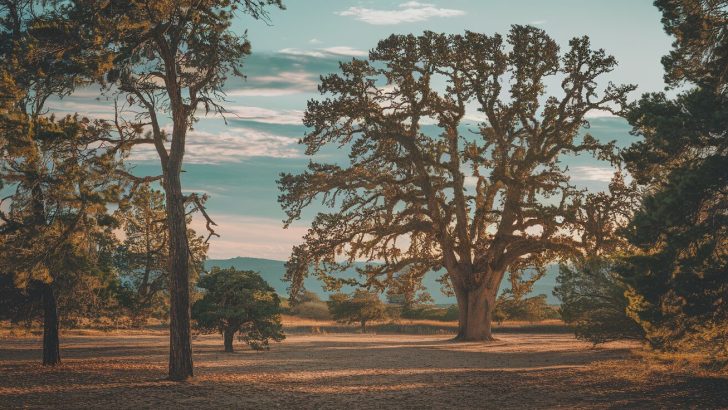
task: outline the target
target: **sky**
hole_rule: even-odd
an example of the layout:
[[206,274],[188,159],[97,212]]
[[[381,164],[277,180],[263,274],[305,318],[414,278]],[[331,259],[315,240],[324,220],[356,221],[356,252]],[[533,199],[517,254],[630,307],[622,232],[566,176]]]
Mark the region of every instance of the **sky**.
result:
[[[593,48],[603,48],[618,59],[619,67],[604,78],[606,82],[639,84],[633,99],[645,92],[663,91],[664,87],[660,58],[669,51],[671,40],[662,29],[659,13],[650,0],[508,0],[389,1],[383,0],[286,0],[286,10],[271,10],[268,22],[255,21],[244,15],[236,19],[232,29],[239,33],[247,31],[254,53],[245,62],[246,79],[230,79],[226,85],[228,117],[227,124],[219,118],[203,117],[188,134],[182,187],[188,192],[203,192],[209,195],[208,212],[218,224],[221,238],[212,238],[208,257],[215,259],[244,256],[285,260],[306,230],[312,214],[285,230],[281,227],[284,215],[277,202],[278,189],[275,182],[281,172],[302,172],[309,160],[297,142],[307,129],[300,122],[307,101],[318,96],[316,88],[320,75],[337,71],[339,61],[365,57],[378,41],[392,34],[419,34],[426,30],[449,33],[462,33],[466,30],[490,34],[507,32],[511,24],[530,24],[542,28],[564,48],[571,37],[589,35]],[[604,189],[613,172],[609,166],[589,158],[573,158],[569,163],[573,180],[592,190]],[[111,116],[111,106],[103,101],[96,101],[93,89],[83,91],[50,104],[53,110],[107,118]],[[603,140],[617,140],[622,147],[634,141],[625,122],[619,118],[592,117],[590,133]],[[134,172],[140,175],[160,174],[156,155],[151,148],[138,150],[132,155]],[[341,158],[347,153],[330,150],[319,155],[316,160]],[[200,220],[194,226],[203,232]]]

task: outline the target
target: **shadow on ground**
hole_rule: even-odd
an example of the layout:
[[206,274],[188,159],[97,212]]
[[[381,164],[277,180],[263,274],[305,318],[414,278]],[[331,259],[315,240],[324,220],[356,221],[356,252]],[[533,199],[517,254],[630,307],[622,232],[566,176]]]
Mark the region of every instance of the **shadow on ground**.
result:
[[165,335],[107,335],[66,337],[63,341],[63,364],[55,368],[44,368],[37,363],[40,356],[37,339],[0,340],[0,407],[177,408],[191,407],[284,408],[531,408],[575,407],[614,408],[688,407],[711,408],[728,406],[728,380],[724,378],[698,378],[655,370],[630,355],[633,344],[615,343],[596,349],[562,334],[503,334],[493,343],[453,343],[441,336],[391,335],[293,335],[267,352],[255,352],[241,348],[234,354],[223,353],[220,338],[202,335],[194,340],[196,375],[190,382],[176,383],[165,381],[167,350]]

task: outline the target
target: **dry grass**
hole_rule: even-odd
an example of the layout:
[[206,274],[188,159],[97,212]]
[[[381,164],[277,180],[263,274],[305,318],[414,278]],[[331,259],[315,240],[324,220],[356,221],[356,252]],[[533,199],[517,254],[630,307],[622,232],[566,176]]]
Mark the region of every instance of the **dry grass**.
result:
[[[372,332],[380,334],[406,334],[441,335],[454,334],[457,330],[457,321],[419,320],[399,319],[367,323],[367,328]],[[359,326],[355,324],[349,325],[338,323],[332,320],[319,320],[302,318],[294,316],[283,315],[282,322],[287,332],[294,334],[346,333],[358,332]],[[563,333],[571,333],[570,329],[560,320],[549,320],[540,322],[510,321],[493,325],[496,332]]]
[[612,343],[595,349],[564,334],[507,333],[490,343],[451,343],[448,336],[428,335],[384,335],[364,334],[292,335],[284,342],[263,353],[243,349],[233,354],[223,354],[221,338],[212,335],[194,337],[196,376],[189,383],[166,382],[167,336],[161,332],[131,332],[99,333],[83,331],[67,331],[62,338],[63,365],[53,368],[44,368],[38,364],[40,356],[37,338],[7,338],[0,341],[0,407],[111,408],[408,408],[545,408],[684,407],[715,408],[728,406],[728,379],[721,377],[696,377],[654,366],[631,353],[640,346],[628,343]]

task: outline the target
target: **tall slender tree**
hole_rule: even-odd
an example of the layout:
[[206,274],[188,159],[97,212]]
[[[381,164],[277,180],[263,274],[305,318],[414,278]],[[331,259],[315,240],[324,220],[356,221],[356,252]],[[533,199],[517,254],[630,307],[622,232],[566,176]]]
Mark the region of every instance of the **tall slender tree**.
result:
[[[513,275],[531,266],[542,270],[547,262],[583,252],[605,238],[601,233],[612,228],[611,218],[593,219],[588,209],[597,209],[605,197],[585,194],[572,185],[561,161],[564,155],[588,152],[609,160],[613,146],[602,144],[589,135],[579,136],[587,114],[597,109],[619,113],[632,86],[609,85],[599,93],[597,81],[616,66],[616,60],[601,50],[591,50],[588,37],[573,38],[565,54],[543,30],[528,26],[513,26],[506,38],[467,32],[463,35],[446,35],[427,32],[420,36],[396,34],[384,40],[369,54],[369,61],[355,59],[341,65],[341,73],[324,77],[319,88],[327,99],[310,101],[303,122],[312,129],[302,140],[311,156],[329,143],[350,149],[349,164],[310,164],[307,172],[299,175],[283,174],[279,182],[282,193],[279,200],[287,213],[286,227],[300,216],[305,207],[319,198],[333,210],[317,214],[302,244],[295,247],[286,271],[294,296],[302,287],[303,279],[312,270],[334,289],[344,282],[329,274],[352,266],[354,260],[363,258],[381,263],[364,268],[365,286],[384,287],[405,267],[421,279],[428,270],[444,268],[447,281],[454,291],[459,307],[459,340],[491,340],[491,318],[499,286],[507,270]],[[484,117],[478,125],[468,125],[467,117],[475,107]],[[560,94],[545,96],[547,80],[560,83]]]
[[101,38],[105,49],[113,54],[113,68],[107,72],[106,81],[126,101],[139,107],[142,112],[127,121],[136,123],[132,130],[148,129],[149,135],[142,137],[153,144],[159,157],[162,173],[159,177],[165,192],[169,250],[170,334],[169,377],[173,380],[183,380],[193,376],[190,322],[189,277],[189,245],[186,220],[187,204],[200,209],[208,221],[209,235],[214,235],[212,220],[206,214],[199,196],[183,194],[181,177],[187,134],[203,106],[205,112],[223,113],[224,109],[219,103],[223,94],[223,85],[228,75],[240,75],[244,57],[250,53],[250,45],[244,33],[232,31],[231,26],[237,15],[246,14],[256,19],[267,18],[266,10],[271,6],[283,7],[280,0],[138,0],[130,1],[76,0],[74,20],[82,22],[82,31],[88,38]]

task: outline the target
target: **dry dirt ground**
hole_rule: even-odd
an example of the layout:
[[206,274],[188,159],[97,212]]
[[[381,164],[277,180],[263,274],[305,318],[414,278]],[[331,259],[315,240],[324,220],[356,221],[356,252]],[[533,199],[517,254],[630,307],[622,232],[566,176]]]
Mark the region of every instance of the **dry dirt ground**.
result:
[[728,408],[728,379],[721,377],[696,377],[648,364],[630,353],[637,346],[624,343],[613,343],[596,349],[565,334],[502,334],[492,343],[451,343],[442,335],[363,335],[353,334],[293,335],[267,352],[253,352],[238,345],[238,353],[223,354],[221,338],[214,336],[199,336],[194,339],[195,378],[188,382],[178,383],[163,380],[166,371],[167,339],[162,332],[103,334],[88,332],[67,332],[62,339],[63,364],[55,368],[45,368],[39,365],[40,354],[37,338],[0,338],[0,407],[105,408],[317,408],[624,408]]

